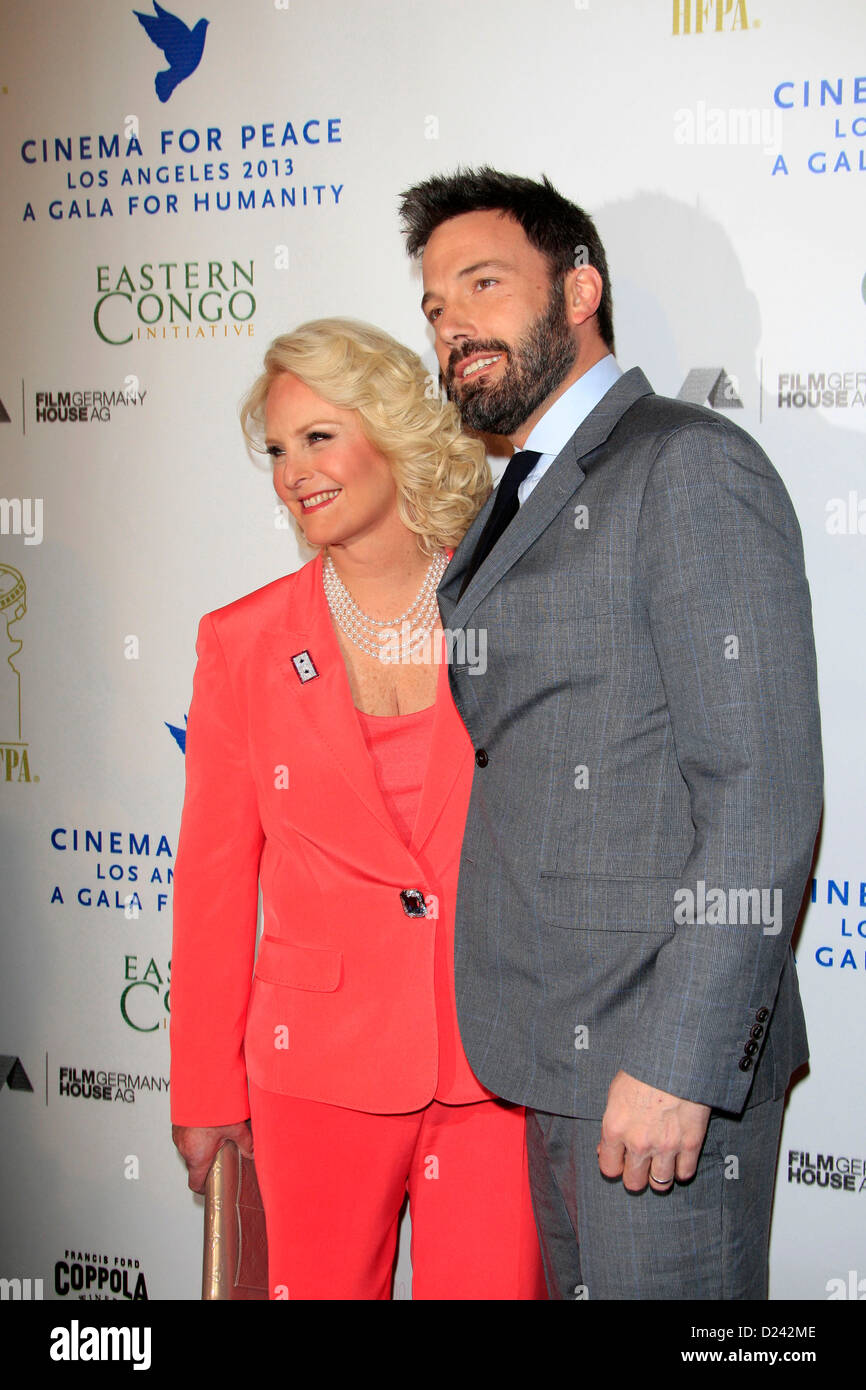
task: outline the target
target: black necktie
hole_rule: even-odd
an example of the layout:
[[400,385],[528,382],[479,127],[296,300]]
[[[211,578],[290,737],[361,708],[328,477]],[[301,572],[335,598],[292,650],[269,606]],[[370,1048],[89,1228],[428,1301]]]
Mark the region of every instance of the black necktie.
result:
[[462,595],[468,584],[519,510],[518,491],[520,485],[530,473],[541,456],[539,452],[525,450],[515,453],[511,458],[499,483],[493,507],[475,546],[460,588],[458,600]]

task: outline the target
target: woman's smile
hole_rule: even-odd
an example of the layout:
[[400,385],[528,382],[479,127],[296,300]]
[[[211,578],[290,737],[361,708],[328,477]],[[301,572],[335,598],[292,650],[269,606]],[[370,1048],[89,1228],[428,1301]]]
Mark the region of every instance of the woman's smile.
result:
[[298,499],[305,513],[310,511],[317,510],[329,505],[338,496],[342,489],[338,489],[330,491],[318,492],[307,497]]

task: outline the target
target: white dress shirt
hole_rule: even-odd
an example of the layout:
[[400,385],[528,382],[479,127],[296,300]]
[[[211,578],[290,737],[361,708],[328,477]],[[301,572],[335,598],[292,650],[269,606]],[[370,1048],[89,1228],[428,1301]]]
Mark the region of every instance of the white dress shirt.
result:
[[538,451],[541,455],[533,469],[519,486],[518,497],[520,505],[524,502],[572,435],[623,373],[613,355],[609,353],[586,372],[552,405],[534,427],[522,448]]

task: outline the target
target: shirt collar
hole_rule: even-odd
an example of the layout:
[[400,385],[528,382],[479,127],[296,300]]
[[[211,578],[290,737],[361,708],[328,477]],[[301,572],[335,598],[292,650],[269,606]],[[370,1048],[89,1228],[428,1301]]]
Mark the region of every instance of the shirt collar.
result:
[[603,397],[621,375],[622,371],[613,355],[609,353],[590,368],[556,401],[536,424],[522,448],[534,450],[542,455],[556,456]]

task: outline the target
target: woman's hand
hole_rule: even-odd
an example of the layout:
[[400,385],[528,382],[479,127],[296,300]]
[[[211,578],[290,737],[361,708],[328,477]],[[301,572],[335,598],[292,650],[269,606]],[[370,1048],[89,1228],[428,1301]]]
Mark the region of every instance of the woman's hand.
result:
[[249,1158],[253,1158],[253,1143],[249,1120],[215,1127],[190,1127],[178,1125],[172,1125],[172,1139],[185,1162],[188,1170],[188,1185],[192,1191],[200,1193],[204,1191],[207,1175],[220,1148],[229,1141],[234,1142],[242,1154]]

